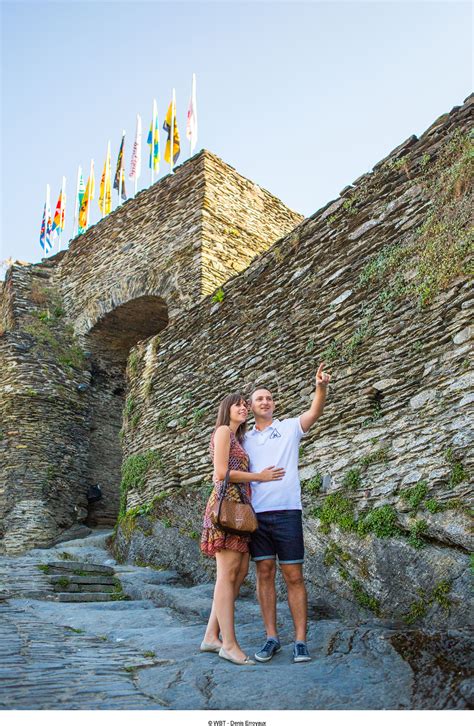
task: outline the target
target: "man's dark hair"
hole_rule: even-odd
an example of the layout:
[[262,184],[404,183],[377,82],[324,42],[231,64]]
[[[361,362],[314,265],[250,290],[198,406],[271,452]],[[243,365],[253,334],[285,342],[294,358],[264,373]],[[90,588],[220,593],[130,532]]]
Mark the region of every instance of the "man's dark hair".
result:
[[265,386],[257,386],[252,389],[249,397],[249,401],[251,402],[253,398],[254,393],[259,390],[265,390],[269,392],[272,396],[273,399],[273,394],[270,390],[270,389]]

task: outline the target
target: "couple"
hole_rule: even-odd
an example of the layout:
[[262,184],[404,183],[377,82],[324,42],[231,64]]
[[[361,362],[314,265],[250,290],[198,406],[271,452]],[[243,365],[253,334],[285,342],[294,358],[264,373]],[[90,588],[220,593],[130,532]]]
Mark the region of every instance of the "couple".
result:
[[[306,642],[307,616],[307,598],[303,575],[304,546],[303,541],[301,494],[298,470],[299,441],[323,412],[330,376],[321,363],[316,374],[316,391],[309,409],[298,417],[281,420],[273,419],[275,405],[270,391],[264,387],[253,390],[249,403],[238,393],[228,395],[220,404],[215,429],[211,437],[210,450],[214,465],[213,488],[206,507],[200,547],[203,553],[216,559],[216,582],[211,613],[200,650],[218,653],[220,657],[239,665],[256,665],[241,649],[236,639],[234,624],[234,604],[248,571],[249,554],[257,564],[257,594],[266,631],[266,642],[254,657],[261,662],[269,661],[281,648],[276,626],[276,599],[275,580],[277,555],[288,593],[288,601],[295,629],[293,662],[311,661]],[[258,528],[251,536],[226,533],[211,522],[210,513],[222,487],[228,468],[230,472],[226,496],[236,501],[251,501],[258,518]],[[248,408],[254,413],[255,426],[247,433]]]

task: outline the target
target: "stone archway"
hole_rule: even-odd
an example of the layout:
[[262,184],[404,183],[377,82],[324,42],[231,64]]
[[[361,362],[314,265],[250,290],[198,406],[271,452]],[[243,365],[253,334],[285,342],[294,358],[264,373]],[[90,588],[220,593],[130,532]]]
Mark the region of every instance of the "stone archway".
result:
[[126,386],[125,373],[128,356],[131,348],[138,342],[156,334],[168,324],[168,306],[162,297],[148,294],[139,296],[122,303],[102,316],[85,336],[85,344],[91,358],[91,386],[90,443],[86,485],[100,484],[103,497],[97,502],[89,505],[86,524],[91,526],[115,524],[118,512],[122,454],[120,435]]

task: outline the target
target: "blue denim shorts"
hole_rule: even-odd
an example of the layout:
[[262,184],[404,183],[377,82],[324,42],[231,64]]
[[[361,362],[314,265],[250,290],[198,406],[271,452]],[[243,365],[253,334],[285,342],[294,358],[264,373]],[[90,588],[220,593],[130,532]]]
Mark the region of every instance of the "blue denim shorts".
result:
[[292,509],[257,513],[258,528],[251,536],[250,546],[251,560],[256,561],[278,558],[280,564],[289,564],[304,563],[304,547],[302,523],[302,511]]

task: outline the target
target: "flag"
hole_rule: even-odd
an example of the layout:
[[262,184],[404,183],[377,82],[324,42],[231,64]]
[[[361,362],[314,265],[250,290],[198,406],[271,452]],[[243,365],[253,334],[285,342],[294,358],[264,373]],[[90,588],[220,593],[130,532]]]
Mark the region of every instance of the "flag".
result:
[[124,149],[125,133],[123,133],[122,139],[119,151],[117,162],[113,188],[119,190],[120,182],[120,178],[122,178],[121,193],[121,197],[123,200],[127,199],[125,187],[125,180],[124,157]]
[[79,213],[78,230],[78,235],[86,231],[88,224],[88,220],[90,203],[95,195],[95,186],[94,165],[92,160],[90,175],[88,179],[84,194],[82,196],[81,204]]
[[176,113],[176,107],[173,99],[169,106],[163,126],[164,130],[168,133],[168,137],[166,143],[164,158],[166,162],[170,163],[171,137],[171,130],[172,124],[174,124],[173,137],[173,163],[176,163],[180,152],[180,138],[177,126]]
[[195,74],[193,74],[192,85],[192,92],[188,108],[186,130],[186,136],[190,143],[190,150],[192,154],[197,142],[198,127],[197,120],[196,93],[196,79]]
[[130,170],[129,179],[134,180],[139,178],[141,174],[141,145],[142,129],[141,118],[137,113],[137,118],[136,135],[132,151],[131,166]]
[[154,101],[153,108],[153,116],[147,141],[150,146],[149,165],[149,169],[153,168],[154,171],[159,171],[160,154],[159,135],[158,115],[157,110],[156,101]]
[[63,189],[61,189],[56,207],[52,225],[52,234],[59,237],[61,233],[64,229],[65,211],[65,194],[63,194]]
[[99,200],[99,207],[103,217],[111,212],[111,170],[110,147],[110,141],[108,144],[106,161],[105,161],[100,185]]
[[78,209],[82,208],[81,207],[85,191],[85,188],[84,181],[81,168],[79,166],[79,172],[78,193]]
[[51,251],[52,247],[51,235],[52,225],[51,212],[50,205],[49,188],[48,190],[47,201],[46,220],[46,224],[45,247],[45,251],[47,252]]
[[40,244],[42,248],[46,251],[46,202],[45,202],[43,215],[40,236]]

